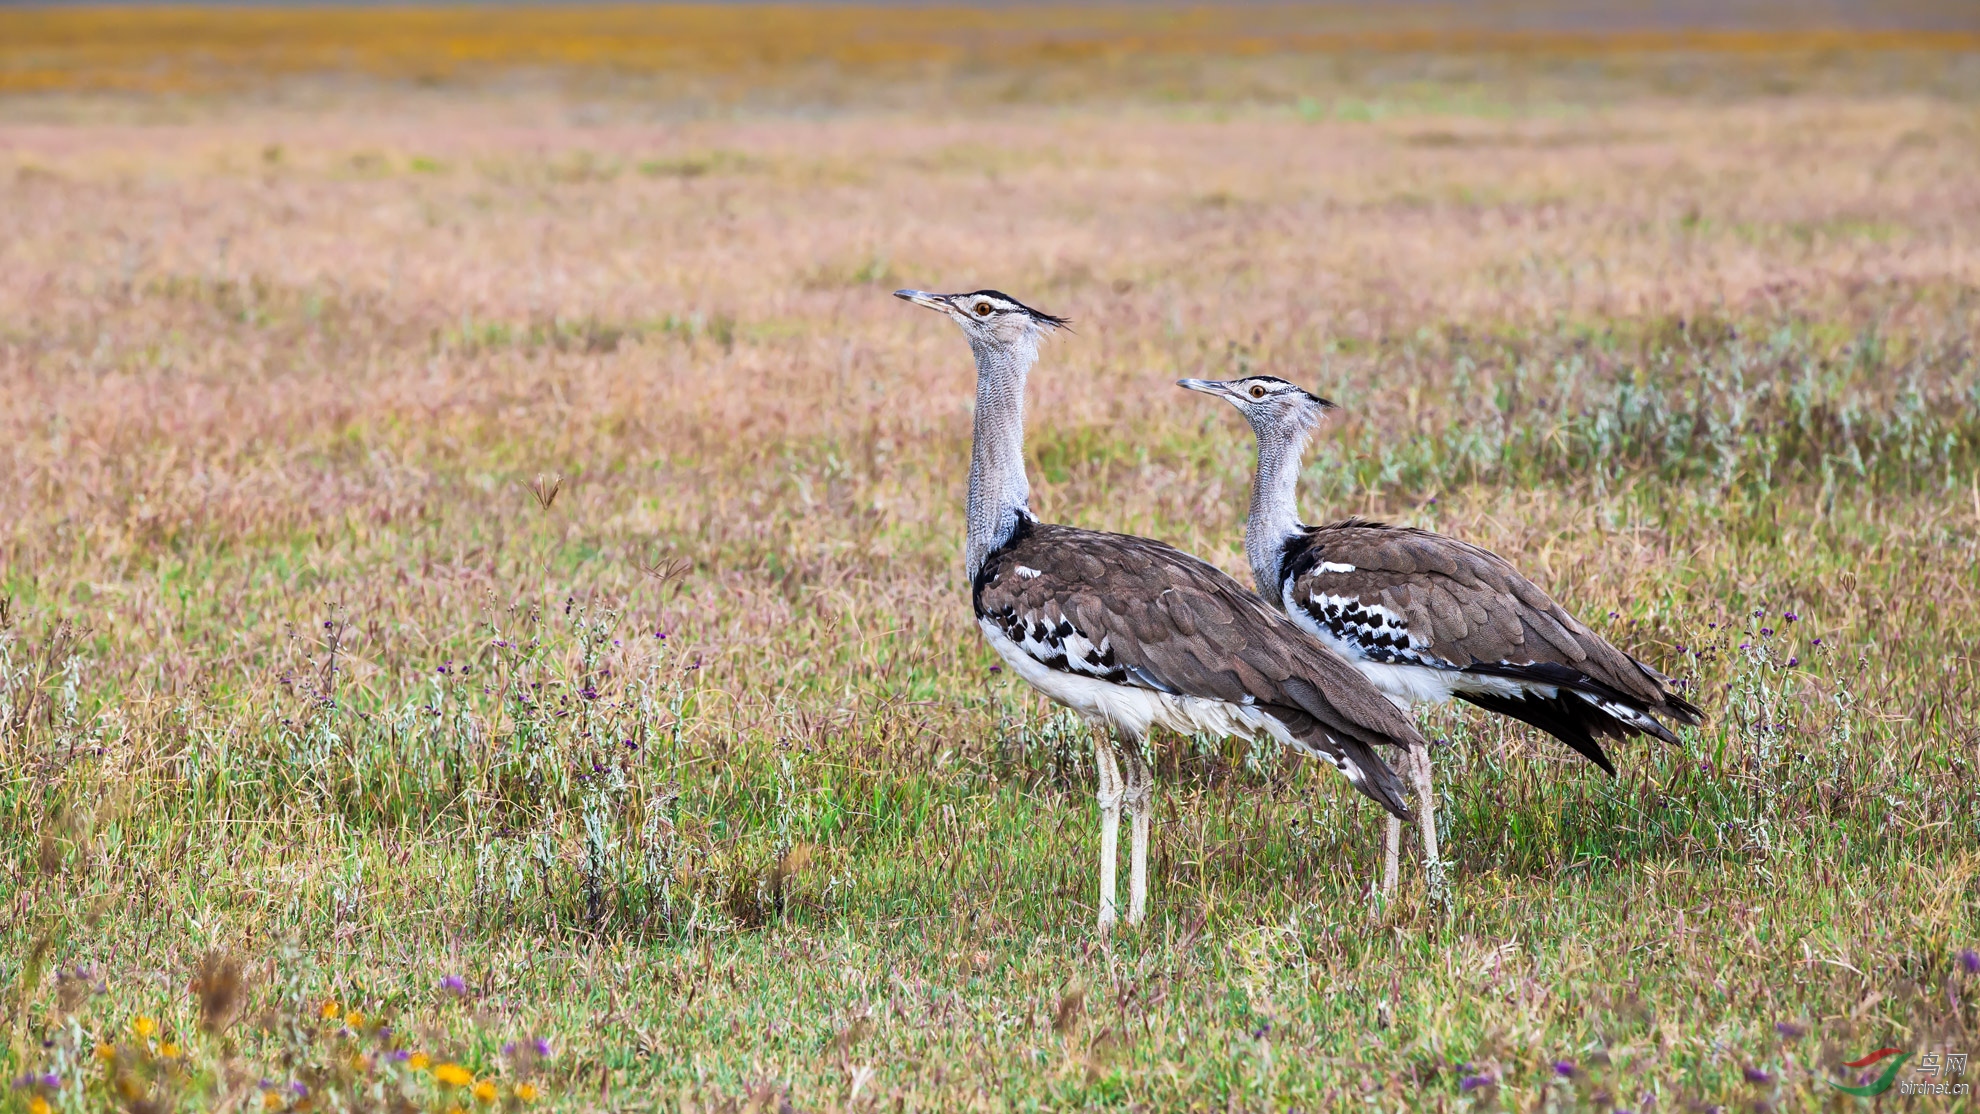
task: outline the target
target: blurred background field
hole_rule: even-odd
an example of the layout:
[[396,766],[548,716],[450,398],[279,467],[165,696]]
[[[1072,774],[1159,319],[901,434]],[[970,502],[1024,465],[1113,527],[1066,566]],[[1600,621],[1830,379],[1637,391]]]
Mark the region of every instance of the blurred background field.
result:
[[[1840,1103],[1841,1063],[1879,1046],[1971,1052],[1980,1022],[1980,663],[1980,38],[1966,5],[1860,8],[1242,7],[0,8],[0,983],[9,1110],[324,1109],[1804,1109]],[[1281,755],[1211,740],[1162,740],[1151,926],[1103,944],[1090,935],[1095,818],[1082,729],[993,669],[969,614],[959,557],[972,365],[954,329],[887,293],[996,287],[1074,320],[1032,379],[1032,471],[1041,515],[1169,539],[1238,573],[1250,441],[1237,416],[1172,387],[1177,377],[1274,372],[1339,401],[1302,488],[1312,520],[1358,513],[1445,530],[1508,555],[1598,629],[1684,680],[1713,718],[1680,748],[1624,747],[1614,782],[1522,730],[1462,713],[1432,714],[1453,902],[1367,903],[1379,822],[1335,778]]]
[[649,110],[673,113],[719,105],[818,109],[843,104],[916,106],[1100,99],[1244,103],[1342,89],[1393,92],[1398,78],[1413,74],[1453,86],[1469,73],[1504,80],[1495,93],[1584,100],[1623,78],[1642,90],[1694,92],[1717,85],[1782,93],[1814,87],[1942,89],[1948,64],[1971,82],[1970,57],[1980,45],[1980,16],[1956,0],[1806,5],[1737,0],[1725,4],[1480,3],[1167,5],[1143,3],[992,6],[793,4],[474,6],[281,5],[0,8],[0,92],[125,91],[161,95],[235,92],[266,96],[274,86],[328,79],[347,93],[351,77],[422,86],[548,81],[565,91],[608,91],[643,98]]

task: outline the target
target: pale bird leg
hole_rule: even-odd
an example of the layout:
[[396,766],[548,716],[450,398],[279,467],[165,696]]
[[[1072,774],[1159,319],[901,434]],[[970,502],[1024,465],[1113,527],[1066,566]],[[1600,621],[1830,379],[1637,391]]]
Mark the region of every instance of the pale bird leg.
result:
[[1142,750],[1142,741],[1137,739],[1126,740],[1127,753],[1124,757],[1125,803],[1131,823],[1130,890],[1127,920],[1130,925],[1140,924],[1145,915],[1148,883],[1147,866],[1153,787],[1153,772]]
[[1388,815],[1386,821],[1383,843],[1383,870],[1379,893],[1385,899],[1392,897],[1397,885],[1399,870],[1399,848],[1401,840],[1401,821],[1392,815]]
[[1410,773],[1417,790],[1419,801],[1417,820],[1422,842],[1428,895],[1432,902],[1441,905],[1447,901],[1446,882],[1438,848],[1433,781],[1433,768],[1427,748],[1418,743],[1410,747],[1412,769]]
[[1124,789],[1111,739],[1105,733],[1097,733],[1096,762],[1099,786],[1097,796],[1101,813],[1101,860],[1100,864],[1098,928],[1102,934],[1109,932],[1117,919],[1116,888],[1119,822]]

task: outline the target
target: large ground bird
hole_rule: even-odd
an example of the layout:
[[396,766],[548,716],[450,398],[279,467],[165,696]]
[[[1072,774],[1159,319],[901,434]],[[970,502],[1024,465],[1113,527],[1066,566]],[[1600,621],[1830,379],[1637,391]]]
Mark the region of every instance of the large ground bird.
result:
[[1020,678],[1095,724],[1102,829],[1098,921],[1103,933],[1117,921],[1115,890],[1120,813],[1125,806],[1131,821],[1129,924],[1145,916],[1152,770],[1145,747],[1148,730],[1158,724],[1178,732],[1272,738],[1301,753],[1327,761],[1397,818],[1410,819],[1405,787],[1375,753],[1374,747],[1423,745],[1411,722],[1351,665],[1224,573],[1158,541],[1040,522],[1031,514],[1024,458],[1024,392],[1041,339],[1067,322],[992,290],[947,295],[902,289],[896,296],[945,315],[961,327],[974,353],[978,377],[968,484],[965,562],[975,613],[985,638]]
[[[1399,706],[1459,699],[1541,728],[1613,775],[1614,768],[1597,739],[1643,734],[1677,743],[1659,716],[1687,724],[1700,723],[1700,710],[1673,691],[1669,678],[1602,639],[1495,553],[1435,533],[1352,518],[1322,526],[1306,526],[1297,515],[1296,488],[1305,444],[1331,403],[1275,376],[1253,376],[1230,381],[1183,379],[1178,385],[1232,402],[1248,421],[1257,439],[1258,459],[1245,534],[1245,549],[1259,593],[1348,660]],[[1402,764],[1417,787],[1426,863],[1434,887],[1440,878],[1427,751],[1413,750]],[[1385,845],[1384,892],[1394,887],[1400,830],[1391,823]]]

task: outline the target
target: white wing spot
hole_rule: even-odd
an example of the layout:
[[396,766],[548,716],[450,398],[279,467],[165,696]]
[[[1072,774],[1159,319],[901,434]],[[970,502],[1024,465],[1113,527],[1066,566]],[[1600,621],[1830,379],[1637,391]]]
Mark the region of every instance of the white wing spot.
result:
[[1617,720],[1640,728],[1649,725],[1661,726],[1654,718],[1627,706],[1615,702],[1604,700],[1587,693],[1578,691],[1574,694]]
[[1354,761],[1343,754],[1338,759],[1338,766],[1352,784],[1358,787],[1365,783],[1365,778],[1362,771]]
[[1017,575],[1022,579],[1031,579],[1036,578],[1042,575],[1040,571],[1029,567],[1020,565],[1015,570]]
[[1358,570],[1354,564],[1323,561],[1317,566],[1322,573],[1352,573]]

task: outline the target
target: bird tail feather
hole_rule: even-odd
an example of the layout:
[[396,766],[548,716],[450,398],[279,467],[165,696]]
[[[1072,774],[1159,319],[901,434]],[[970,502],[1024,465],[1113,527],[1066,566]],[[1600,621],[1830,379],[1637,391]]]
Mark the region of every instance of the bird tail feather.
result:
[[1335,736],[1333,741],[1344,759],[1343,769],[1353,786],[1403,822],[1414,822],[1415,818],[1409,806],[1407,789],[1391,768],[1381,760],[1367,743],[1348,737]]

